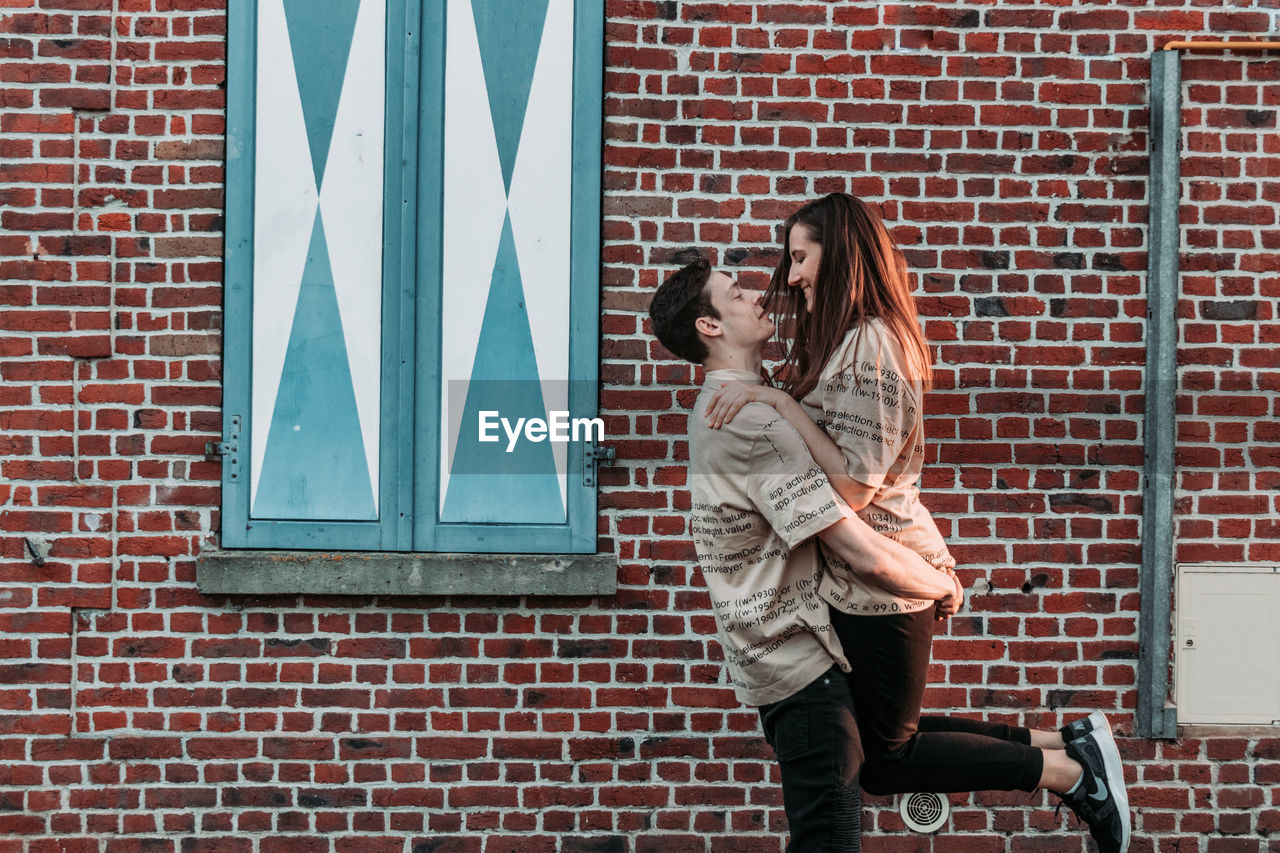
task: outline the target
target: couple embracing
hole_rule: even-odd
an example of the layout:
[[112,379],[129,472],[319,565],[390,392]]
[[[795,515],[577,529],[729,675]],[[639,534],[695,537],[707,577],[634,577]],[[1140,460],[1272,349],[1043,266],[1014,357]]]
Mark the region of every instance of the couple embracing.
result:
[[[923,392],[930,380],[930,354],[919,326],[904,258],[876,213],[859,199],[838,192],[803,206],[785,222],[781,260],[762,299],[701,259],[670,275],[656,291],[649,310],[654,333],[670,351],[705,368],[705,381],[689,421],[691,526],[701,570],[710,594],[730,679],[740,700],[759,709],[763,730],[779,761],[792,853],[845,853],[861,846],[861,789],[877,794],[1051,789],[1088,825],[1101,853],[1126,853],[1130,831],[1123,768],[1107,719],[1100,711],[1051,732],[952,717],[921,715],[934,623],[957,612],[964,598],[953,560],[917,489],[923,458]],[[777,388],[763,380],[762,349],[776,329],[772,312],[792,330]]]

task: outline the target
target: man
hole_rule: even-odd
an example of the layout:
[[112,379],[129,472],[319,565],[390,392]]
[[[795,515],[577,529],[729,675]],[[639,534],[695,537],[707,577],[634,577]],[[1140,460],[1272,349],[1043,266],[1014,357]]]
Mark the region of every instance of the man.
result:
[[831,629],[827,606],[816,594],[823,567],[814,536],[877,584],[905,596],[939,601],[944,612],[955,612],[958,590],[949,576],[931,568],[912,551],[875,533],[841,502],[795,430],[769,406],[751,402],[720,430],[711,430],[700,415],[714,390],[727,380],[760,381],[761,348],[774,332],[773,322],[759,309],[758,296],[746,293],[734,280],[700,260],[675,273],[658,289],[649,310],[656,336],[669,350],[705,367],[706,381],[690,422],[690,486],[693,500],[692,529],[703,576],[711,596],[729,677],[741,702],[759,707],[765,734],[781,765],[784,806],[791,829],[791,852],[859,850],[861,802],[858,778],[862,756],[847,680],[850,666]]
[[[849,686],[850,663],[832,629],[826,603],[816,595],[823,570],[815,539],[856,571],[862,581],[898,596],[935,601],[938,616],[954,614],[963,595],[952,575],[934,569],[915,552],[873,531],[839,498],[799,434],[770,406],[752,401],[716,430],[702,417],[717,389],[728,381],[761,382],[761,347],[774,334],[774,324],[759,307],[759,295],[746,293],[732,278],[699,259],[671,275],[657,290],[649,310],[654,333],[670,351],[705,368],[705,380],[689,424],[692,531],[704,579],[710,594],[729,677],[741,702],[758,706],[766,739],[774,749],[781,768],[784,806],[792,835],[788,853],[860,850],[860,800],[858,781],[864,758]],[[1122,768],[1104,715],[1097,713],[1053,733],[936,717],[937,735],[926,737],[903,792],[930,783],[929,759],[950,752],[980,752],[979,761],[940,762],[934,768],[947,776],[945,790],[1048,788],[1058,793],[1089,826],[1103,853],[1124,853],[1128,845],[1128,817]],[[811,442],[830,442],[825,438],[804,424]]]

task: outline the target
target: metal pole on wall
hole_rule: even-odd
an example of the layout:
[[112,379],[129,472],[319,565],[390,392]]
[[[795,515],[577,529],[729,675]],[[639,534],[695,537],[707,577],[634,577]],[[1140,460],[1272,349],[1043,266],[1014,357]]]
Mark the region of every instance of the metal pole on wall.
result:
[[1173,513],[1177,328],[1176,311],[1179,293],[1180,109],[1181,96],[1180,55],[1176,50],[1159,50],[1152,55],[1149,97],[1150,154],[1148,224],[1149,243],[1147,293],[1142,550],[1140,597],[1137,728],[1140,737],[1176,738],[1176,707],[1169,701],[1172,609],[1171,593],[1174,568],[1174,517]]
[[1142,548],[1141,555],[1137,729],[1140,737],[1173,738],[1177,735],[1176,706],[1169,700],[1173,604],[1172,586],[1175,567],[1173,503],[1175,467],[1176,409],[1180,231],[1179,226],[1180,184],[1181,101],[1180,50],[1244,51],[1280,50],[1280,41],[1172,41],[1152,54],[1149,96],[1149,133],[1150,145],[1148,225],[1149,236],[1146,339]]

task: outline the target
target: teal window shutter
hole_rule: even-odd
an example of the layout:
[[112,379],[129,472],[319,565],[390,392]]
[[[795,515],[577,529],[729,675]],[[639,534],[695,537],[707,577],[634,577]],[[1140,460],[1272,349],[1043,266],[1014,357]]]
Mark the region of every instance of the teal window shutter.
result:
[[[230,7],[223,532],[224,547],[477,552],[594,552],[595,543],[594,443],[600,432],[585,425],[597,415],[599,219],[603,12],[599,2],[472,0],[332,0],[320,16],[311,0],[233,0]],[[563,423],[564,442],[528,431],[513,441],[496,425],[497,441],[482,441],[482,420]]]
[[419,151],[442,165],[436,182],[419,188],[419,280],[436,277],[440,286],[419,288],[418,348],[436,357],[419,359],[418,462],[431,472],[415,484],[415,539],[424,550],[543,552],[594,551],[595,503],[586,442],[510,441],[501,428],[499,442],[480,442],[480,415],[488,411],[514,423],[563,411],[566,418],[591,418],[597,414],[600,131],[603,17],[601,3],[539,0],[514,4],[497,0],[449,0],[436,34],[444,71],[434,114],[422,117],[436,132]]

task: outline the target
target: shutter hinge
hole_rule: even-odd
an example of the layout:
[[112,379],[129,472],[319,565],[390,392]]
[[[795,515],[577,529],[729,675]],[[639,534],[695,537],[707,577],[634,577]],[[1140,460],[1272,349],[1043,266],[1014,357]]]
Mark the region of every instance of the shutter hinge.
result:
[[612,465],[616,459],[616,448],[605,445],[598,445],[593,442],[587,442],[584,447],[583,454],[583,485],[587,487],[594,487],[596,483],[596,469],[598,464],[603,462],[607,465]]
[[220,457],[224,457],[229,466],[228,471],[231,479],[237,479],[239,474],[239,457],[238,457],[242,418],[240,415],[233,415],[230,419],[228,434],[224,436],[224,440],[216,442],[207,442],[205,448],[205,457],[210,461],[214,461]]

